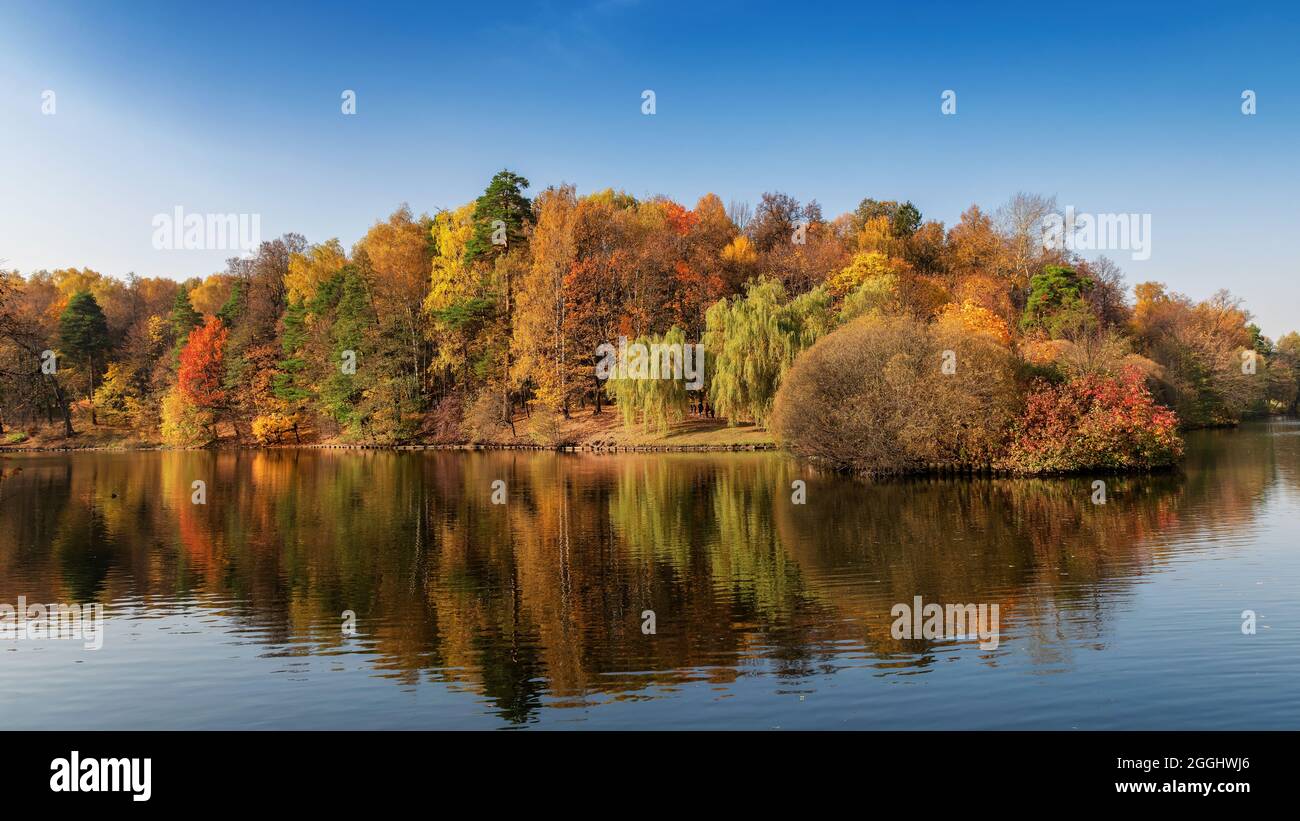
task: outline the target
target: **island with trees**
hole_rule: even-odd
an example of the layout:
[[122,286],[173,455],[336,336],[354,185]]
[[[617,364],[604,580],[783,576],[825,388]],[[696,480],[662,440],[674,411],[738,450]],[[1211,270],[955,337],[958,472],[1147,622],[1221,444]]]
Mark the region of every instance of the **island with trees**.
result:
[[[1129,290],[1116,263],[1043,247],[1041,226],[1056,202],[1021,193],[993,211],[971,206],[952,227],[925,218],[912,203],[867,198],[853,211],[829,220],[816,202],[768,192],[755,207],[706,194],[691,209],[666,197],[641,199],[610,189],[583,194],[566,184],[528,195],[529,180],[502,170],[475,201],[428,216],[400,207],[348,249],[337,238],[315,243],[290,233],[229,261],[225,270],[179,282],[166,277],[106,276],[89,268],[0,273],[0,448],[278,446],[318,444],[538,446],[622,444],[642,446],[777,445],[825,468],[878,476],[951,468],[1038,474],[1104,469],[1143,470],[1174,465],[1182,453],[1181,429],[1235,424],[1250,416],[1296,413],[1300,335],[1265,338],[1241,303],[1225,290],[1198,301],[1148,281]],[[619,340],[702,345],[706,359],[700,391],[674,379],[600,380],[596,351]]]

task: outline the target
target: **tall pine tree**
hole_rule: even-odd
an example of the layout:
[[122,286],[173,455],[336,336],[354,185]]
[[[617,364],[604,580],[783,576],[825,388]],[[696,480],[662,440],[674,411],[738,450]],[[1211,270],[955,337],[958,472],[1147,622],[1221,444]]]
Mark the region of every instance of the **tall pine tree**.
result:
[[96,360],[99,355],[108,349],[110,343],[105,315],[93,295],[86,291],[80,291],[71,298],[60,317],[60,329],[61,345],[65,353],[76,360],[85,361],[87,368],[87,390],[86,395],[90,405],[92,426],[97,424],[93,397],[95,386]]

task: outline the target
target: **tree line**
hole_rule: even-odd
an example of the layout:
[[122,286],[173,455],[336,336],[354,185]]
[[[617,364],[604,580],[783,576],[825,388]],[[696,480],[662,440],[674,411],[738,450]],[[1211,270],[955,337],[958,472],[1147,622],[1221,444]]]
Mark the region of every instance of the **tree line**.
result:
[[[268,444],[336,439],[382,443],[492,439],[512,430],[524,416],[538,442],[562,436],[564,420],[616,406],[627,424],[662,430],[689,416],[774,426],[781,407],[818,409],[804,421],[817,422],[863,397],[821,374],[804,375],[798,396],[784,389],[797,362],[815,360],[872,391],[894,378],[892,393],[845,431],[893,418],[884,428],[916,439],[968,430],[967,438],[909,458],[987,462],[1005,450],[1049,388],[1057,407],[1122,383],[1140,405],[1143,391],[1181,427],[1232,424],[1251,414],[1296,412],[1300,338],[1293,331],[1275,342],[1263,336],[1239,301],[1224,291],[1199,302],[1149,282],[1129,292],[1115,263],[1043,248],[1041,228],[1055,201],[1022,193],[990,213],[972,205],[951,228],[925,218],[912,203],[866,198],[851,212],[829,220],[816,202],[768,192],[754,208],[707,194],[690,208],[664,197],[641,199],[610,189],[581,195],[569,184],[527,195],[529,180],[502,170],[475,201],[429,216],[401,206],[347,250],[336,238],[315,244],[289,233],[201,278],[110,277],[87,268],[0,274],[0,438],[16,442],[37,425],[59,425],[67,437],[88,426],[122,428],[179,447],[232,441]],[[621,337],[644,342],[701,342],[706,350],[705,389],[694,393],[673,382],[600,382],[596,349]],[[954,374],[939,370],[944,354],[954,354]],[[847,344],[858,358],[830,363]],[[1161,415],[1157,439],[1172,422]]]

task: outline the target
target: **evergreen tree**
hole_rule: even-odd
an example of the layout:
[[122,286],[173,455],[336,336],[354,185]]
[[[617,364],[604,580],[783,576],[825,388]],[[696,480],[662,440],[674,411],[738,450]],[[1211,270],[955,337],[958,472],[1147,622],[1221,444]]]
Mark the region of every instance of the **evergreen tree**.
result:
[[[525,238],[525,226],[532,221],[532,202],[521,192],[530,186],[526,178],[507,170],[502,170],[493,177],[484,194],[477,199],[473,213],[473,235],[467,243],[465,251],[465,263],[472,263],[483,258],[490,262],[510,249],[522,245]],[[503,223],[505,244],[501,244],[499,234],[496,244],[493,239],[499,227],[495,223],[499,220]]]
[[235,282],[227,300],[219,311],[217,315],[227,327],[233,328],[242,311],[244,289],[242,283]]
[[1054,338],[1072,326],[1082,323],[1087,324],[1092,317],[1083,296],[1094,286],[1093,280],[1068,266],[1047,265],[1041,273],[1031,278],[1030,291],[1020,324],[1023,331],[1042,329]]
[[[350,434],[356,434],[367,422],[361,403],[363,391],[361,379],[375,369],[366,341],[376,330],[376,322],[363,278],[354,266],[346,265],[340,275],[319,291],[312,310],[319,315],[332,315],[332,348],[329,374],[320,387],[320,401],[324,412]],[[344,361],[355,359],[355,370],[343,367]]]
[[186,343],[192,330],[202,324],[202,316],[193,308],[190,298],[191,286],[187,283],[181,285],[177,292],[170,317],[173,334],[178,349]]
[[97,424],[93,396],[95,388],[95,370],[96,358],[109,347],[110,342],[105,315],[93,295],[86,291],[80,291],[71,298],[60,317],[60,329],[61,345],[65,353],[75,359],[85,361],[87,368],[87,398],[90,403],[92,425]]

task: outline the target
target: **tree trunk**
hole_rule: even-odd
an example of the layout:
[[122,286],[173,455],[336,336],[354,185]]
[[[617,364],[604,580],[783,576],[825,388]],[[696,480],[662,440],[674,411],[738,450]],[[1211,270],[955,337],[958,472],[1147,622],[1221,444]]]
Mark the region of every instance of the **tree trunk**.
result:
[[506,343],[504,351],[505,357],[505,366],[503,382],[503,411],[511,429],[512,437],[517,435],[515,428],[513,416],[513,408],[510,395],[510,383],[511,361],[509,342],[513,335],[512,296],[512,271],[511,264],[506,264],[506,284],[505,305],[506,327],[505,337]]
[[97,419],[94,401],[94,380],[95,374],[93,364],[93,356],[88,356],[89,389],[87,398],[89,403],[91,415],[91,422],[92,426],[97,426]]
[[48,383],[52,392],[56,404],[62,415],[65,429],[65,437],[70,438],[75,435],[72,422],[69,404],[63,391],[57,380],[52,377],[47,375]]

